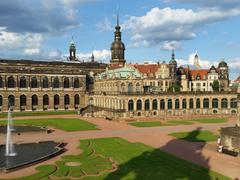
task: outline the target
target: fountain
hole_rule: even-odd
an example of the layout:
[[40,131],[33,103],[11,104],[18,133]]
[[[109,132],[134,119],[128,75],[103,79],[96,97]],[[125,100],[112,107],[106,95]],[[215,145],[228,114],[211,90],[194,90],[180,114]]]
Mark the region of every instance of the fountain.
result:
[[11,108],[9,108],[8,112],[7,127],[6,143],[5,148],[5,156],[16,156],[16,152],[15,154],[13,144],[11,133],[11,131],[15,130],[14,129],[13,126],[13,122],[11,114]]

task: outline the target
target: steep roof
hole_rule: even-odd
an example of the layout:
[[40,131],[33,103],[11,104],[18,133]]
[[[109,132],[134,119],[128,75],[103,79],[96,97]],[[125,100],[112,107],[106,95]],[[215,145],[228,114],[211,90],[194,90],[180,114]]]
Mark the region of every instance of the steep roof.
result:
[[154,74],[158,71],[159,65],[157,64],[133,64],[132,66],[137,69],[140,73],[145,74]]
[[195,70],[190,70],[191,75],[193,80],[196,80],[198,76],[200,76],[200,80],[204,80],[207,79],[207,74],[208,76],[209,69],[193,69]]

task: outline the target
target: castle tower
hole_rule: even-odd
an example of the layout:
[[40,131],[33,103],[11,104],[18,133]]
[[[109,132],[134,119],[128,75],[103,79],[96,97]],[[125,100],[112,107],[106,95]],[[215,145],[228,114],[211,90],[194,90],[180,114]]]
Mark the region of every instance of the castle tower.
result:
[[70,44],[69,51],[69,60],[72,61],[76,61],[77,60],[76,55],[76,48],[75,44],[73,40],[73,37],[72,40]]
[[169,63],[169,68],[170,78],[174,80],[176,79],[177,71],[177,61],[175,59],[175,53],[173,48],[172,52],[171,59]]
[[96,61],[95,60],[94,54],[92,50],[91,61],[92,62]]
[[115,28],[114,36],[114,40],[112,44],[111,45],[111,55],[110,66],[115,65],[124,66],[126,61],[125,62],[124,54],[125,50],[125,46],[123,42],[121,40],[121,32],[120,30],[121,28],[119,24],[119,16],[117,13],[117,24]]
[[219,63],[218,68],[219,79],[220,85],[220,90],[223,91],[227,91],[229,87],[229,69],[227,63],[223,60]]
[[194,64],[193,65],[198,69],[202,68],[201,67],[199,63],[199,57],[197,53],[197,51],[194,57]]

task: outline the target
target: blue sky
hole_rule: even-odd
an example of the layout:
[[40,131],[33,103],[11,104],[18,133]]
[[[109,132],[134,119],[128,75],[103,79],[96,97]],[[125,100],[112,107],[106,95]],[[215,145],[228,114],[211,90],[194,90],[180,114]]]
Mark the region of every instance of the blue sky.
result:
[[68,48],[72,35],[76,44],[79,59],[88,61],[93,47],[96,59],[100,61],[108,62],[110,57],[110,45],[113,40],[114,27],[116,23],[116,15],[117,9],[119,6],[120,22],[122,29],[122,38],[126,47],[126,51],[125,55],[127,62],[136,63],[141,63],[145,61],[160,62],[164,60],[169,61],[172,47],[176,52],[176,57],[179,64],[191,64],[193,54],[197,51],[201,59],[200,63],[203,68],[209,68],[209,65],[216,64],[223,58],[227,61],[231,69],[231,78],[233,79],[240,75],[240,0],[126,0],[22,0],[1,0],[0,5],[0,58],[6,58],[29,59],[56,59],[65,60],[68,53]]

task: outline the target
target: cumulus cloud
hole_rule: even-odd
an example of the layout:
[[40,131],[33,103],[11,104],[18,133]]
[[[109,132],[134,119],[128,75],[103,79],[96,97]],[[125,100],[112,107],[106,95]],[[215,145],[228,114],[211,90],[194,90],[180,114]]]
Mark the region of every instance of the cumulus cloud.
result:
[[[102,50],[93,50],[94,57],[96,61],[99,61],[108,62],[111,56],[111,51],[109,50],[104,49]],[[77,54],[77,56],[79,60],[89,61],[91,60],[92,52],[89,52],[85,53],[81,53]]]
[[63,57],[62,56],[62,52],[61,51],[57,49],[57,50],[50,51],[48,55],[49,58],[52,59],[62,59]]
[[161,45],[161,49],[164,50],[170,51],[174,49],[175,50],[182,50],[181,43],[177,41],[167,41],[163,42],[163,44]]
[[161,9],[156,7],[153,8],[143,16],[138,17],[136,16],[130,16],[128,20],[123,23],[123,28],[131,31],[133,44],[135,46],[143,45],[150,46],[158,44],[166,41],[169,42],[176,41],[189,40],[195,38],[197,30],[202,27],[209,24],[225,20],[231,17],[240,15],[240,9],[230,9],[226,11],[221,11],[217,9],[202,9],[198,11],[194,11],[191,9],[177,9],[167,8]]

